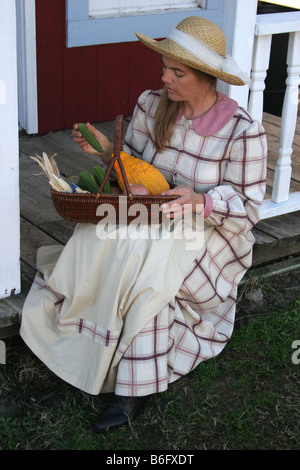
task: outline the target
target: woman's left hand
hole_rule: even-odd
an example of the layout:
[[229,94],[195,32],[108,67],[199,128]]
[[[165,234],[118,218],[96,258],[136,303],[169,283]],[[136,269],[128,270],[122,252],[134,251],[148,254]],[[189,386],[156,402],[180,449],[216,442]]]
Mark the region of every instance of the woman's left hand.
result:
[[170,190],[164,192],[163,195],[178,195],[178,198],[171,201],[167,203],[162,204],[161,208],[164,214],[169,218],[181,216],[184,214],[188,214],[192,212],[201,213],[204,209],[205,199],[203,193],[197,193],[189,186],[184,185],[180,185]]

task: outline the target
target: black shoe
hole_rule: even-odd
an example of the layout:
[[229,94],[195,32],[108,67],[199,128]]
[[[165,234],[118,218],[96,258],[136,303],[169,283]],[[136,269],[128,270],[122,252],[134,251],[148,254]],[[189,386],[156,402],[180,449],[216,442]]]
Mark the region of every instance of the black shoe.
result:
[[98,416],[96,420],[93,424],[93,430],[99,433],[116,426],[124,424],[128,424],[130,420],[134,419],[142,407],[149,397],[150,396],[140,397],[134,397],[118,396],[114,402],[110,405]]

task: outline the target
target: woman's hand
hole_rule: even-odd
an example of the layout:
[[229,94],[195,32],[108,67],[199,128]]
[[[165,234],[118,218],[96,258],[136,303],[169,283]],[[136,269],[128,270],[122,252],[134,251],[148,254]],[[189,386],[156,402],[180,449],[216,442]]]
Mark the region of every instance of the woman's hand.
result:
[[106,164],[110,161],[111,155],[113,151],[113,146],[106,136],[89,123],[86,124],[88,128],[100,143],[103,149],[103,153],[98,152],[92,147],[91,147],[78,130],[78,125],[76,122],[73,126],[72,134],[74,142],[78,143],[79,145],[86,153],[94,155],[99,155]]
[[205,199],[202,193],[197,193],[189,186],[184,185],[180,185],[170,190],[164,192],[163,195],[176,195],[180,196],[176,199],[167,203],[164,203],[161,207],[164,214],[169,218],[180,216],[184,214],[188,214],[192,212],[200,214],[204,209]]

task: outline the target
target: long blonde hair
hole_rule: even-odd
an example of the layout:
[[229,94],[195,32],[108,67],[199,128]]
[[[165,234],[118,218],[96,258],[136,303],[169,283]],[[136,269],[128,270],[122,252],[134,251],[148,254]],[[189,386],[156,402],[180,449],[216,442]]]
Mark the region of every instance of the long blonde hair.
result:
[[154,145],[157,151],[159,152],[163,151],[166,145],[170,143],[173,131],[173,124],[179,111],[181,106],[181,102],[173,101],[169,99],[166,86],[162,92],[161,98],[157,107],[155,115],[154,130]]
[[[179,101],[173,101],[169,99],[166,86],[162,92],[161,98],[157,107],[155,115],[154,130],[154,144],[155,148],[158,152],[162,152],[166,148],[164,147],[170,143],[173,132],[173,125],[176,119],[177,115],[180,110],[182,106],[183,102]],[[199,76],[200,80],[204,80],[208,82],[209,88],[210,91],[215,90],[216,86],[216,78],[210,75],[204,73],[197,70],[192,70]]]

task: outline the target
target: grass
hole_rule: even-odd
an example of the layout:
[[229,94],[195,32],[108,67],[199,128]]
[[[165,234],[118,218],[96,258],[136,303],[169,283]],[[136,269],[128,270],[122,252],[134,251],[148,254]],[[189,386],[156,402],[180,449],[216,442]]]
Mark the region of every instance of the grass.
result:
[[[18,337],[6,339],[7,351],[6,365],[0,366],[0,450],[7,450],[132,450],[232,450],[295,450],[300,448],[300,408],[299,403],[300,365],[292,363],[292,342],[300,339],[300,302],[299,289],[290,302],[291,295],[287,295],[290,282],[282,283],[282,276],[278,282],[286,295],[285,305],[278,303],[279,288],[269,282],[259,287],[264,291],[265,303],[248,315],[247,321],[238,321],[231,341],[219,356],[200,365],[192,373],[171,385],[167,392],[152,397],[144,411],[134,422],[103,435],[97,435],[91,432],[90,422],[111,399],[111,395],[90,396],[68,385],[52,374],[28,349]],[[242,319],[246,307],[241,302],[240,309]]]

